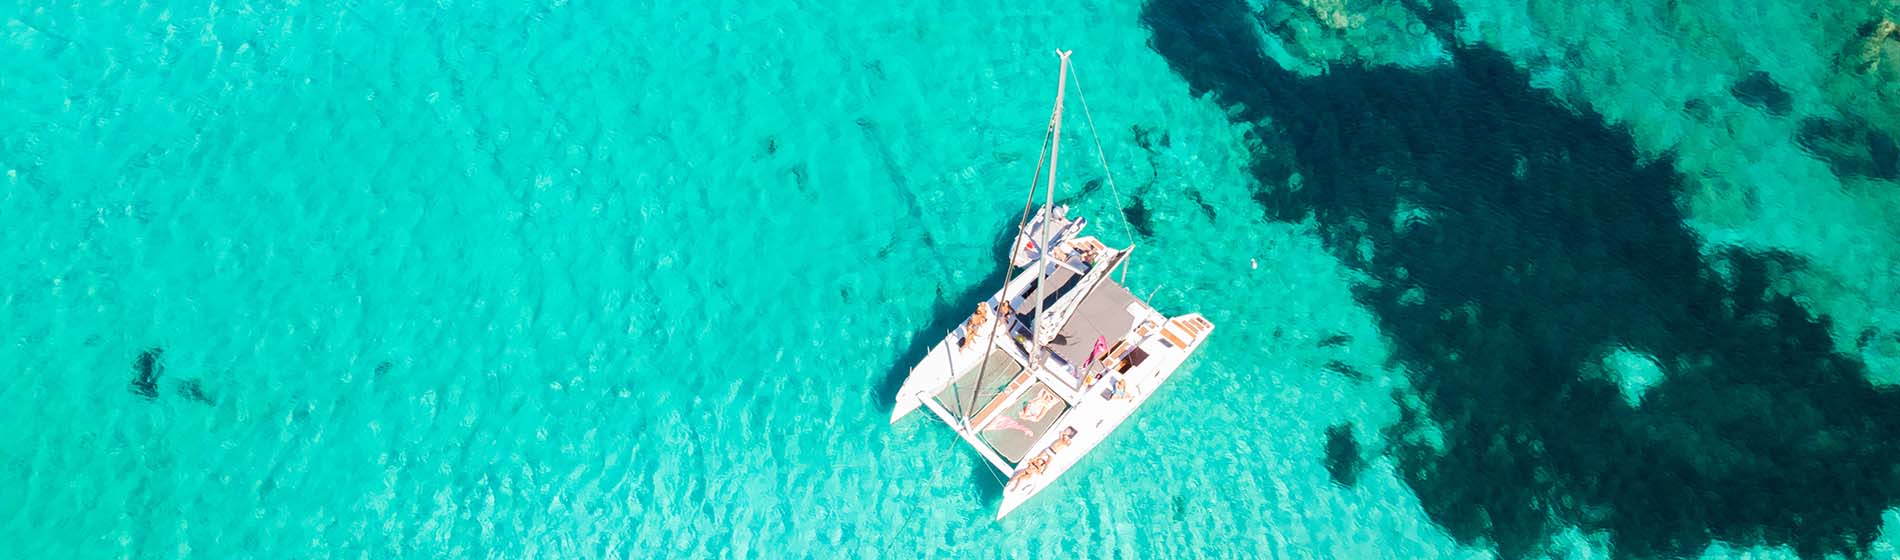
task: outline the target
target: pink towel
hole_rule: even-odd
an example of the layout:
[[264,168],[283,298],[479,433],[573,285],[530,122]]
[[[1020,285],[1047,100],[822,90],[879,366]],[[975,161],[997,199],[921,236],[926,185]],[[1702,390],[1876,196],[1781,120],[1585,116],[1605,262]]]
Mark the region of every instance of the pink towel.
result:
[[1083,365],[1085,368],[1092,364],[1097,358],[1102,356],[1107,347],[1107,341],[1104,336],[1099,336],[1095,342],[1089,356],[1085,361]]
[[1034,438],[1034,433],[1028,427],[1008,416],[998,416],[984,431],[1007,430],[1013,430],[1021,432],[1026,437]]

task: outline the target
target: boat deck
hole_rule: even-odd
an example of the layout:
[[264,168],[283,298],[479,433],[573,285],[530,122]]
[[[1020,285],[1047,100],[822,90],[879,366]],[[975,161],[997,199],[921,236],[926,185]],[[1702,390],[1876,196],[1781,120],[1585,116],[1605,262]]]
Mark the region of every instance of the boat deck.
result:
[[1075,368],[1079,377],[1080,367],[1089,357],[1097,340],[1102,339],[1111,344],[1127,337],[1141,316],[1152,314],[1133,294],[1112,280],[1104,280],[1079,303],[1076,311],[1048,345],[1049,349]]
[[1055,392],[1044,383],[1037,381],[1012,402],[995,413],[978,436],[1011,463],[1019,463],[1070,408],[1069,404],[1056,396]]
[[[1010,476],[999,515],[1007,513],[1050,484],[1119,425],[1200,346],[1213,325],[1195,314],[1168,318],[1106,275],[1118,268],[1128,251],[1102,248],[1093,238],[1080,238],[1057,248],[1076,262],[1051,262],[1041,271],[1030,269],[1011,279],[964,324],[952,332],[913,371],[905,386],[926,378],[931,387],[914,392],[915,403],[904,409],[903,388],[893,421],[918,405],[933,411],[994,466]],[[1040,350],[1033,344],[1038,308],[1051,329]],[[1104,352],[1095,356],[1098,340]]]
[[1045,139],[1048,176],[1043,204],[1033,219],[1018,225],[1008,256],[1009,267],[1023,267],[1020,275],[1010,272],[1002,287],[916,364],[899,388],[891,418],[892,423],[923,407],[950,425],[983,459],[1009,476],[997,515],[999,519],[1048,487],[1119,426],[1200,347],[1214,326],[1196,313],[1168,318],[1109,278],[1134,248],[1112,249],[1092,237],[1077,237],[1087,221],[1067,216],[1068,207],[1055,204],[1064,92],[1070,69],[1069,51],[1057,51],[1061,64],[1054,108]]
[[946,409],[969,418],[978,418],[981,411],[1007,392],[1013,380],[1022,375],[1025,370],[1019,362],[1000,348],[992,346],[984,362],[978,363],[957,375],[954,380],[935,397]]

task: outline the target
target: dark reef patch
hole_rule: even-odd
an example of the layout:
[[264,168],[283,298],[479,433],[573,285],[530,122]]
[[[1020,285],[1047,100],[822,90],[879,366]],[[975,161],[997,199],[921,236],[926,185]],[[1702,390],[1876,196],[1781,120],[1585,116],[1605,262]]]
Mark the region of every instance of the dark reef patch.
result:
[[1323,367],[1326,371],[1333,373],[1354,381],[1363,381],[1368,378],[1364,373],[1351,365],[1342,361],[1334,360],[1326,363]]
[[1210,221],[1217,219],[1217,213],[1214,207],[1205,200],[1198,190],[1188,190],[1187,194],[1191,201],[1195,203],[1200,208]]
[[801,162],[793,165],[788,170],[794,181],[795,186],[801,193],[810,194],[813,192],[809,182],[809,174],[808,167],[805,163]]
[[1152,237],[1153,232],[1150,214],[1144,199],[1136,198],[1134,203],[1122,209],[1123,215],[1126,220],[1141,237]]
[[1708,121],[1714,117],[1713,109],[1707,100],[1700,98],[1695,98],[1687,100],[1683,104],[1683,112],[1696,120],[1701,121]]
[[1360,446],[1355,437],[1352,424],[1348,423],[1329,427],[1326,431],[1325,466],[1332,480],[1343,487],[1351,487],[1355,485],[1359,474],[1364,468],[1364,461],[1361,455]]
[[206,393],[202,385],[202,381],[197,379],[191,379],[180,383],[177,389],[178,394],[185,399],[203,404],[210,405],[215,404],[214,400]]
[[163,348],[154,347],[141,352],[133,363],[134,377],[130,383],[130,389],[134,394],[149,400],[154,400],[157,396],[157,380],[162,375],[164,368],[162,362]]
[[1789,114],[1793,107],[1793,100],[1791,95],[1765,71],[1753,71],[1730,87],[1730,94],[1743,103],[1763,110],[1773,115],[1782,116]]
[[1171,146],[1171,139],[1169,133],[1165,130],[1145,127],[1135,124],[1132,128],[1133,138],[1138,147],[1150,152],[1155,152],[1157,145],[1164,148]]
[[[1381,431],[1401,476],[1436,523],[1464,543],[1490,543],[1506,559],[1540,555],[1552,535],[1569,526],[1610,532],[1618,557],[1643,558],[1697,555],[1713,541],[1789,546],[1803,557],[1866,556],[1881,527],[1881,512],[1900,503],[1900,397],[1871,385],[1859,360],[1834,352],[1826,317],[1815,316],[1773,285],[1802,264],[1789,256],[1732,251],[1706,260],[1675,202],[1686,190],[1670,156],[1640,158],[1628,133],[1558,104],[1500,53],[1451,44],[1451,63],[1427,69],[1338,65],[1310,79],[1280,68],[1266,56],[1246,4],[1236,1],[1154,0],[1142,11],[1152,44],[1197,95],[1212,95],[1237,121],[1254,126],[1256,199],[1274,220],[1313,220],[1328,251],[1372,280],[1355,288],[1355,298],[1372,312],[1418,395],[1398,395],[1402,420]],[[1666,374],[1633,408],[1610,382],[1583,373],[1618,346],[1653,356]],[[1429,221],[1394,220],[1403,208],[1430,208]],[[1871,153],[1889,148],[1862,147],[1864,173],[1884,172]],[[1868,133],[1820,130],[1823,139],[1868,137]],[[1432,425],[1443,432],[1439,445],[1422,443]],[[1425,14],[1432,21],[1457,21],[1444,14]]]
[[[1102,178],[1092,178],[1084,182],[1082,187],[1059,198],[1056,204],[1074,206],[1093,197],[1101,191],[1104,183]],[[1041,185],[1046,184],[1039,182],[1036,184]]]
[[1810,116],[1802,121],[1796,135],[1797,144],[1809,153],[1827,163],[1832,171],[1838,175],[1853,175],[1884,179],[1900,179],[1900,147],[1891,136],[1879,130],[1861,123],[1852,123]]

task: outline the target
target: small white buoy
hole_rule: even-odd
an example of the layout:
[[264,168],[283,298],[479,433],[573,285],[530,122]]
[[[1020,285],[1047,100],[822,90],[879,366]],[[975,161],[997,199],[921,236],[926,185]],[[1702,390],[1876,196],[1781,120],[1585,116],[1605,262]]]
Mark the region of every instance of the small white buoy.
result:
[[1250,262],[1253,269],[1257,270],[1258,266],[1257,259],[1250,259]]

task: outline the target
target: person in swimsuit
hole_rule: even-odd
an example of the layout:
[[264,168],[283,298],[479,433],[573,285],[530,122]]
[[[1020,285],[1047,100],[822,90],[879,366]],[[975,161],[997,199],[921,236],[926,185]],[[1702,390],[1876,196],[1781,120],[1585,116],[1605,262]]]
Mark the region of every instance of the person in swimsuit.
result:
[[988,316],[987,310],[989,306],[985,303],[980,303],[970,320],[965,323],[964,334],[960,347],[967,348],[971,345],[979,332],[979,328],[987,322]]
[[1057,400],[1056,395],[1046,389],[1040,389],[1037,395],[1026,403],[1019,415],[1022,420],[1028,422],[1039,422],[1054,406]]

